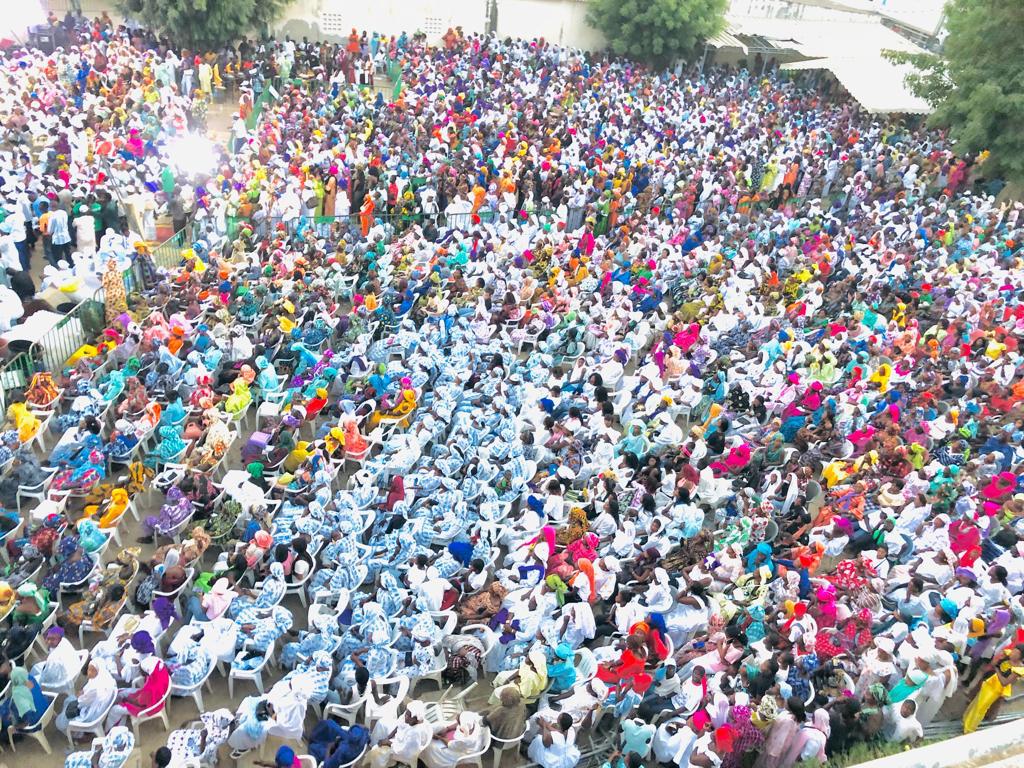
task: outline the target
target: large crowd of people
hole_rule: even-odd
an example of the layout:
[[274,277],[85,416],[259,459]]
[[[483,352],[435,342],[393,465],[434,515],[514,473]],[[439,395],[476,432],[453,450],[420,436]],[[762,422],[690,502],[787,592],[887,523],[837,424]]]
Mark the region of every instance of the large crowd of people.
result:
[[[280,767],[307,755],[324,768],[453,767],[494,753],[508,765],[713,768],[782,768],[838,757],[858,743],[913,745],[932,721],[961,719],[966,733],[994,716],[1024,673],[1024,473],[1021,452],[1021,203],[998,202],[976,183],[985,157],[959,157],[944,135],[916,121],[867,115],[841,93],[801,80],[712,65],[664,71],[537,42],[447,32],[436,47],[420,37],[353,34],[341,45],[282,40],[209,53],[177,50],[141,30],[70,20],[77,43],[50,55],[20,47],[3,55],[0,253],[13,287],[0,289],[5,329],[37,310],[31,258],[43,251],[46,283],[67,291],[104,289],[106,331],[11,398],[0,446],[5,568],[0,582],[2,727],[17,739],[55,728],[80,745],[65,765],[122,768],[146,719],[167,718],[168,697],[195,698],[197,717],[172,731],[151,759],[160,767],[252,758],[272,738]],[[204,129],[205,100],[230,84],[240,104],[218,167],[196,177],[174,168],[173,139]],[[157,265],[148,247],[163,216],[188,233],[176,265]],[[212,676],[228,678],[232,707],[207,710],[202,698]],[[249,129],[248,111],[268,84],[278,94]],[[393,89],[373,79],[390,62],[401,72]],[[126,264],[146,277],[125,285]]]

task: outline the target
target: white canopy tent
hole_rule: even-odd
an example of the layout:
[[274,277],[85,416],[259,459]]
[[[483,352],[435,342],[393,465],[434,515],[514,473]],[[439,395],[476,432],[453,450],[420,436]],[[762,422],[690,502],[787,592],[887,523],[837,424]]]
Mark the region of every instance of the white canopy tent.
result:
[[925,100],[913,94],[905,84],[905,79],[910,70],[907,66],[899,65],[880,57],[870,61],[829,57],[786,63],[781,65],[781,70],[829,70],[864,109],[872,113],[891,113],[928,114],[932,109]]
[[884,55],[884,51],[922,52],[911,41],[883,24],[877,16],[831,10],[827,15],[810,18],[785,18],[729,13],[727,30],[708,41],[709,47],[741,49],[746,56],[752,40],[760,41],[762,54],[776,58],[782,70],[829,70],[867,111],[874,113],[898,113],[925,114],[931,111],[927,102],[913,94],[905,83],[910,67],[891,62]]

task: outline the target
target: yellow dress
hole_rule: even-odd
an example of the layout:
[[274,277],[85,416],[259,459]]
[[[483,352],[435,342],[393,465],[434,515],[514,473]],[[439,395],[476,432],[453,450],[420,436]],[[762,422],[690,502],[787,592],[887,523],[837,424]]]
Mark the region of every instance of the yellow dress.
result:
[[8,420],[13,424],[13,428],[17,430],[19,441],[23,444],[29,442],[37,433],[40,426],[39,420],[30,412],[25,404],[19,402],[11,405],[7,411]]
[[[998,675],[994,673],[983,682],[978,693],[963,714],[963,730],[965,734],[975,732],[991,707],[1000,698],[1009,698],[1012,692],[1012,684],[1003,686]],[[1011,673],[1019,678],[1024,678],[1024,666],[1013,666],[1007,658],[999,663],[998,669],[1004,676]]]

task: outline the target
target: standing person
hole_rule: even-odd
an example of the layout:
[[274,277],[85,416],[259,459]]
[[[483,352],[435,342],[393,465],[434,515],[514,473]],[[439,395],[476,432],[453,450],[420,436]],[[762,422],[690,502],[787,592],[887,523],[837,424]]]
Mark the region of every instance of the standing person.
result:
[[68,224],[68,213],[62,208],[56,207],[49,212],[47,229],[51,247],[51,263],[56,266],[59,261],[64,260],[70,261],[71,245],[71,239]]
[[233,114],[232,133],[232,151],[237,154],[244,145],[248,137],[248,130],[245,121],[240,112]]
[[10,227],[10,236],[17,251],[22,271],[30,270],[30,259],[31,253],[29,247],[27,235],[27,222],[21,207],[16,204],[8,204],[6,208],[7,216],[4,223]]
[[101,206],[99,215],[101,220],[101,231],[105,231],[112,228],[115,232],[119,230],[119,216],[117,203],[108,191],[103,190],[98,193],[98,200]]
[[983,681],[976,695],[963,714],[963,730],[965,734],[974,732],[985,718],[990,709],[1000,699],[1010,698],[1013,683],[1024,678],[1024,645],[1018,645],[1004,651],[1001,657],[991,665],[992,674]]
[[57,261],[53,258],[52,249],[52,243],[49,231],[49,220],[51,215],[49,202],[46,200],[38,200],[38,229],[43,241],[44,256],[50,264],[55,265]]

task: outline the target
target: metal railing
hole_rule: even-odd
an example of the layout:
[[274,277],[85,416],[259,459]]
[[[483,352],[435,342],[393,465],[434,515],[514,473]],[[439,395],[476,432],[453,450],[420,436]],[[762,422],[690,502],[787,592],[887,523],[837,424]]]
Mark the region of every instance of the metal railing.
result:
[[5,361],[0,368],[0,407],[5,413],[7,404],[10,400],[10,393],[19,390],[24,390],[28,385],[37,369],[36,365],[29,351],[22,351]]
[[[298,234],[302,235],[312,229],[319,237],[328,238],[332,236],[353,234],[358,239],[362,239],[362,220],[360,214],[354,213],[347,216],[301,216],[285,218],[279,217],[225,217],[223,228],[208,220],[201,223],[197,222],[191,232],[193,238],[208,237],[212,234],[225,237],[230,243],[236,238],[243,227],[251,229],[255,237],[270,237],[276,232],[282,232],[290,236]],[[400,234],[414,224],[434,223],[440,231],[455,230],[468,231],[497,219],[498,213],[490,209],[481,209],[478,213],[428,214],[419,212],[406,214],[373,214],[370,228],[383,224],[387,234]],[[180,261],[180,250],[189,244],[178,241],[172,244],[171,239],[157,248],[168,247],[157,262],[160,267],[170,266],[164,262],[172,249]],[[570,209],[568,217],[571,222],[578,222],[572,229],[583,223],[584,209]],[[544,218],[555,216],[555,211],[546,209],[532,212],[535,217]],[[176,233],[175,237],[185,237],[183,232]]]
[[104,304],[92,297],[79,303],[53,327],[32,344],[29,354],[38,366],[35,370],[44,370],[60,373],[70,358],[85,345],[98,339],[105,328]]

